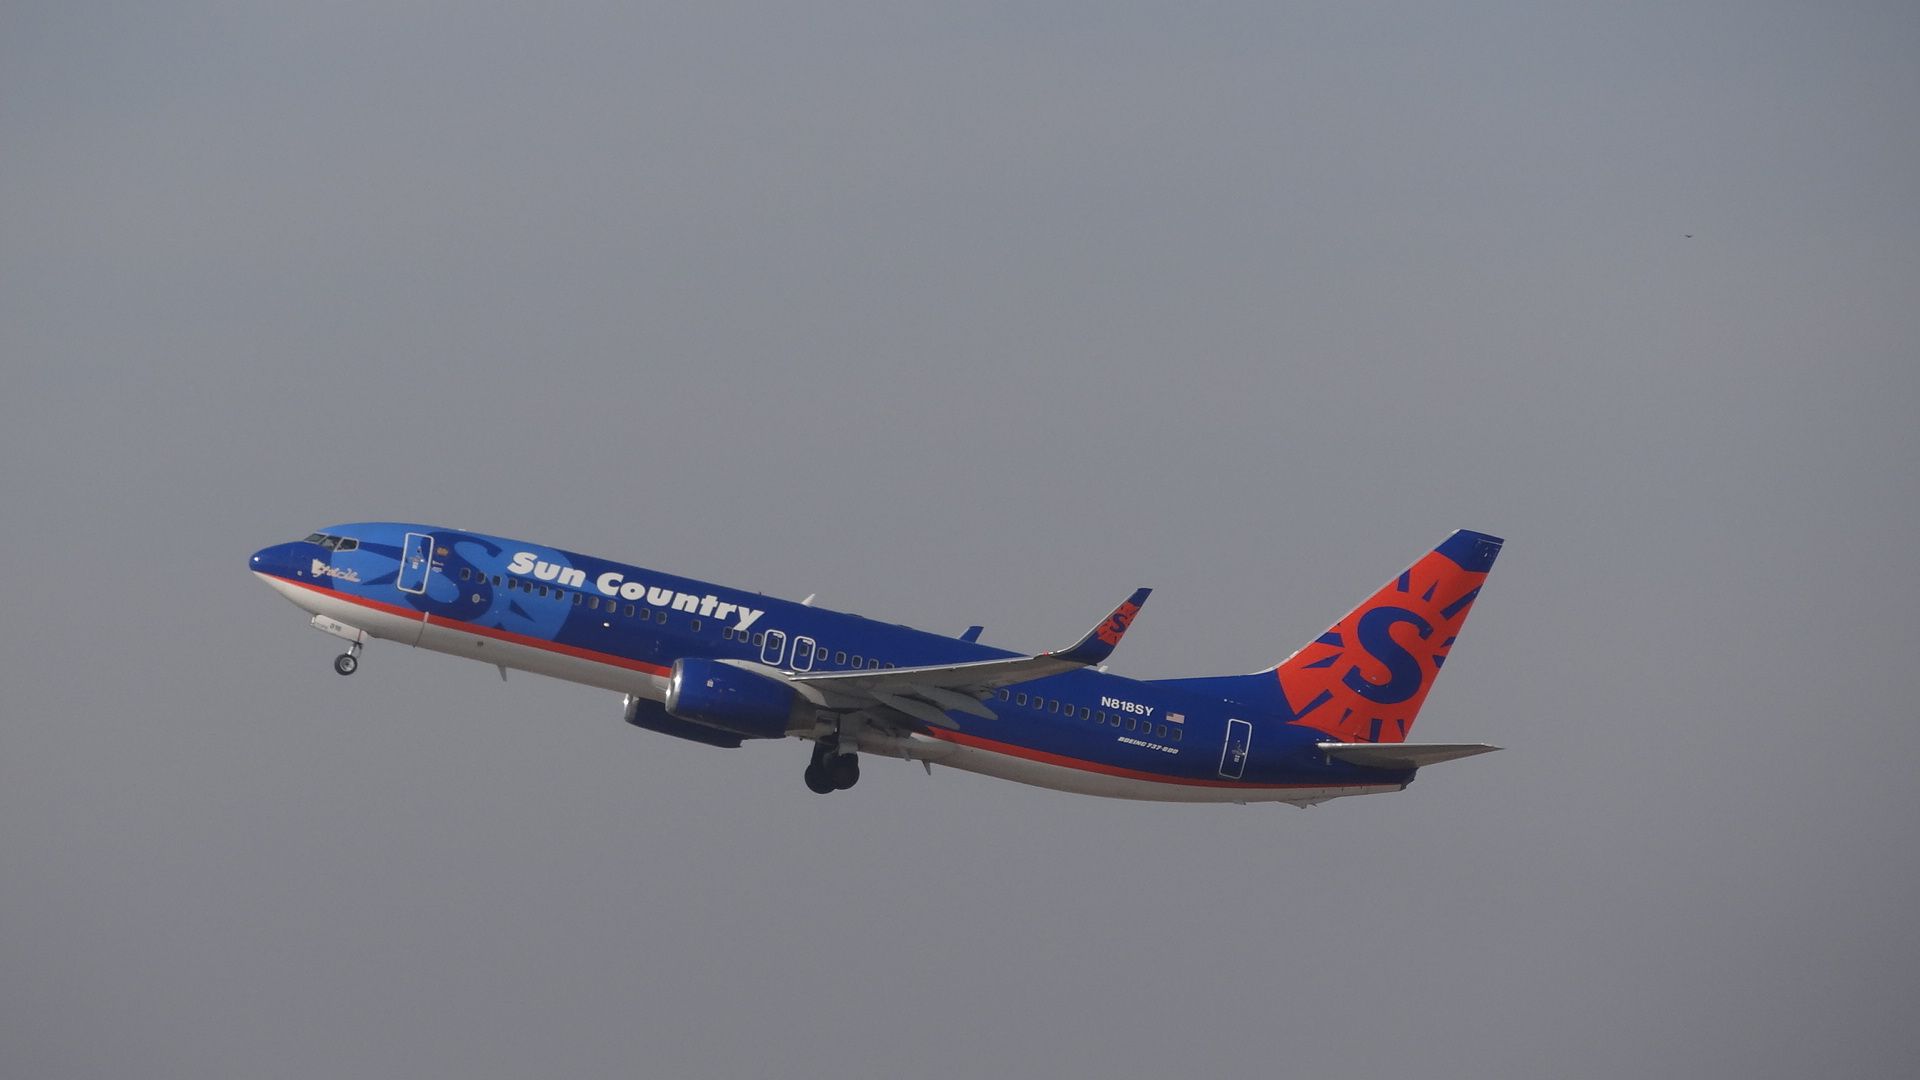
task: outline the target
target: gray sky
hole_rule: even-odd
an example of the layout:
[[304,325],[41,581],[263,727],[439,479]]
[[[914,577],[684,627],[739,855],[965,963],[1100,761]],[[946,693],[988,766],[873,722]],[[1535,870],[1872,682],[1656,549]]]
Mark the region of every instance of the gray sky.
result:
[[[0,1073],[19,1077],[888,1076],[1869,1075],[1901,1071],[1920,988],[1916,583],[1920,296],[1920,17],[1910,4],[848,5],[533,8],[335,2],[321,5],[14,5],[0,20],[0,450],[8,597],[0,642]],[[1064,644],[1137,583],[1158,588],[1114,666],[1147,677],[1254,670],[1288,653],[1456,526],[1511,540],[1416,735],[1511,749],[1427,772],[1408,792],[1300,810],[1112,803],[877,761],[851,794],[808,794],[797,742],[721,752],[626,728],[612,695],[385,645],[342,681],[328,640],[243,571],[250,550],[334,522],[375,517],[464,525],[750,586],[1024,649]]]

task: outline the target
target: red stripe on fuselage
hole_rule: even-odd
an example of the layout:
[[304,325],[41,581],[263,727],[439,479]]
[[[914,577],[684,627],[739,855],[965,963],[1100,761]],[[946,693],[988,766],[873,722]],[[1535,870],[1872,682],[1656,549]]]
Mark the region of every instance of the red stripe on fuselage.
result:
[[1242,789],[1252,791],[1375,785],[1333,785],[1321,783],[1286,784],[1253,784],[1226,779],[1193,778],[1172,776],[1125,768],[1000,742],[961,732],[930,728],[924,733],[933,738],[991,752],[1061,767],[1147,782],[1172,785]]
[[[441,625],[497,640],[558,653],[580,659],[664,677],[671,675],[670,668],[609,653],[578,647],[447,617]],[[273,575],[276,579],[319,594],[392,615],[425,622],[427,614],[413,609],[318,586],[310,583]]]

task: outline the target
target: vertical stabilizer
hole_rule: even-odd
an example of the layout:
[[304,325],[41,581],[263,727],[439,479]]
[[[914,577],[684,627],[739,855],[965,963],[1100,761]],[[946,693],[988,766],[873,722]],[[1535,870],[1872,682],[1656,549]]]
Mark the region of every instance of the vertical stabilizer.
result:
[[1416,716],[1458,636],[1504,541],[1484,533],[1463,530],[1456,532],[1315,639],[1274,668],[1252,675],[1168,680],[1187,689],[1216,694],[1276,716],[1281,721],[1320,731],[1339,743],[1396,743],[1405,741]]
[[1404,742],[1417,713],[1445,661],[1502,546],[1501,538],[1461,529],[1274,670],[1283,716],[1288,722],[1316,729],[1345,742]]

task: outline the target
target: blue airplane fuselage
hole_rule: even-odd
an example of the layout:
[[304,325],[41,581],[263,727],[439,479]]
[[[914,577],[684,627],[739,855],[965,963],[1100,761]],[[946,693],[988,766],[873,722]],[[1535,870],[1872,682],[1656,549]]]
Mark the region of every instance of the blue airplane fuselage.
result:
[[[302,540],[268,547],[251,556],[250,570],[314,617],[314,625],[353,643],[340,670],[349,674],[366,639],[386,639],[514,669],[563,678],[625,694],[628,720],[656,731],[724,747],[755,738],[799,737],[872,755],[906,758],[1092,795],[1193,802],[1315,802],[1342,795],[1400,790],[1415,769],[1356,765],[1327,754],[1328,728],[1309,726],[1286,696],[1262,701],[1264,677],[1141,681],[1086,667],[978,691],[955,709],[913,702],[915,713],[842,697],[763,710],[746,724],[721,717],[719,725],[667,712],[677,665],[726,661],[727,667],[687,666],[686,671],[744,673],[749,698],[764,679],[769,693],[785,692],[783,682],[839,673],[932,669],[1022,657],[1009,650],[547,546],[440,526],[376,522],[332,526]],[[1393,642],[1373,647],[1393,676]],[[1439,618],[1397,607],[1411,624]]]

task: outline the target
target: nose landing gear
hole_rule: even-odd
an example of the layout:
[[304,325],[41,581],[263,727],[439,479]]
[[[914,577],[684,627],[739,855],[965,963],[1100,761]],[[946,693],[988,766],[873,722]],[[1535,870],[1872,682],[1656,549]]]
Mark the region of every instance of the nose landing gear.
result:
[[842,748],[839,739],[817,741],[813,749],[811,761],[804,773],[804,780],[810,791],[820,794],[852,788],[859,780],[859,763],[857,755],[851,747]]
[[348,676],[354,674],[358,666],[358,654],[361,648],[360,643],[356,641],[350,644],[346,652],[336,657],[333,662],[333,668],[339,675]]
[[314,628],[348,642],[346,651],[333,660],[333,669],[342,676],[352,675],[357,669],[359,656],[364,641],[368,635],[363,631],[324,614],[315,614],[310,623]]

